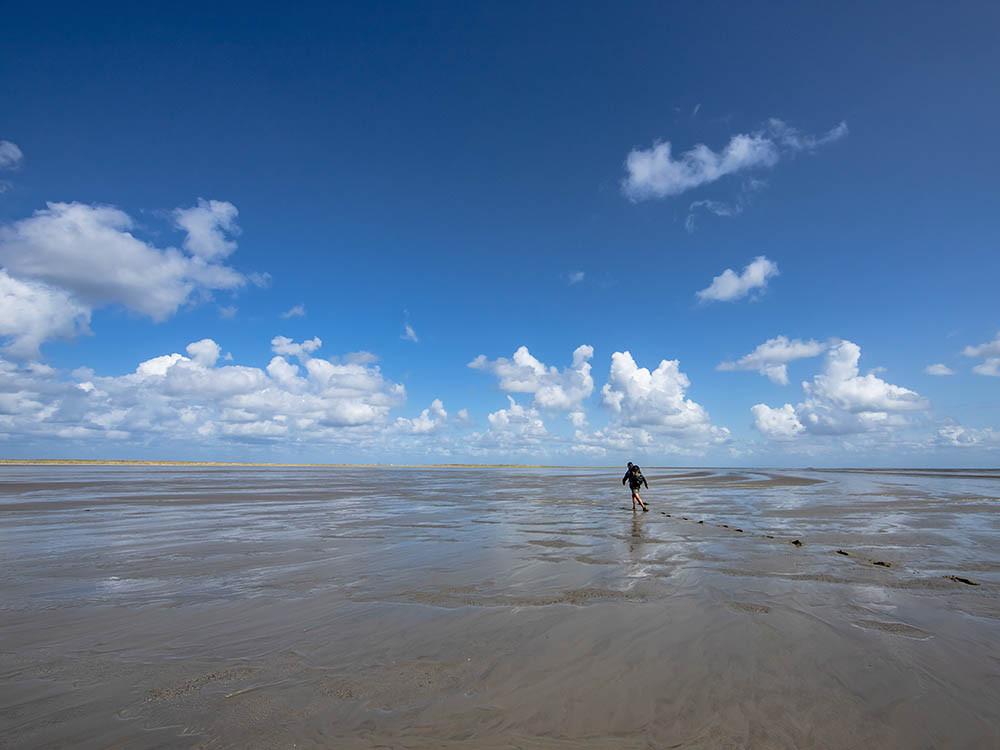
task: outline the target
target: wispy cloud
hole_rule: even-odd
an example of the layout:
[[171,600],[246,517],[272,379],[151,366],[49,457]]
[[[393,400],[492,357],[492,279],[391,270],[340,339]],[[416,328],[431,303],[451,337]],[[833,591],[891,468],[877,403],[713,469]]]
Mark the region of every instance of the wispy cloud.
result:
[[270,273],[266,272],[250,272],[247,277],[251,283],[258,287],[258,288],[265,289],[269,288],[272,282],[272,277]]
[[0,170],[10,170],[17,169],[20,165],[23,158],[23,153],[19,147],[12,142],[5,140],[0,140]]
[[846,122],[842,122],[827,132],[818,136],[805,133],[776,118],[769,118],[766,128],[767,132],[782,146],[792,152],[805,151],[812,151],[820,147],[834,142],[847,136],[849,132]]
[[743,213],[743,205],[741,200],[731,204],[712,200],[693,201],[688,208],[689,212],[685,220],[685,229],[689,234],[694,232],[696,228],[696,214],[699,210],[719,216],[726,217],[733,217]]
[[580,283],[584,280],[585,276],[585,272],[581,271],[573,271],[566,274],[566,278],[568,285],[572,285]]
[[415,343],[419,343],[419,339],[415,331],[412,326],[408,324],[404,324],[404,333],[400,335],[400,339],[403,340],[410,341]]
[[[19,168],[23,158],[23,154],[19,147],[12,142],[4,140],[0,140],[0,171],[11,171]],[[13,187],[11,183],[4,180],[0,180],[0,195],[9,192]]]
[[728,268],[721,274],[715,277],[709,287],[697,292],[696,296],[703,302],[722,301],[732,301],[746,296],[753,291],[766,289],[768,279],[779,275],[777,264],[771,261],[764,256],[758,256],[739,274]]
[[632,201],[673,196],[715,181],[728,175],[747,170],[774,167],[784,155],[811,151],[845,137],[848,133],[847,124],[843,122],[822,135],[806,134],[776,118],[771,118],[758,130],[752,133],[734,135],[720,151],[714,151],[704,144],[698,144],[675,158],[671,141],[656,142],[650,149],[633,149],[627,156],[625,164],[627,174],[622,183],[622,191]]
[[304,304],[297,304],[287,311],[280,314],[280,318],[286,319],[294,317],[306,316],[306,309]]
[[961,448],[995,448],[1000,447],[1000,433],[990,428],[981,429],[964,427],[957,424],[949,424],[939,429],[937,433],[937,441],[939,445]]

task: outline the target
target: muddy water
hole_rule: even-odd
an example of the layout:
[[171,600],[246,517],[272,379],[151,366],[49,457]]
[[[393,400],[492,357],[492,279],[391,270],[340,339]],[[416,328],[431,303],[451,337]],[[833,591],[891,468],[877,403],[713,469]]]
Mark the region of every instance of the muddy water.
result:
[[32,467],[0,468],[0,747],[631,747],[880,748],[1000,747],[1000,472],[648,470],[650,512],[634,514],[617,470]]

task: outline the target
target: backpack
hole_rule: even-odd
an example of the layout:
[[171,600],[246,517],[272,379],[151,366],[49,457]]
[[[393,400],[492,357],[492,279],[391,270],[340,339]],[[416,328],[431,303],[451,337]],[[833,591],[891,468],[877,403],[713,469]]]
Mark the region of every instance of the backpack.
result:
[[644,480],[641,470],[637,465],[633,465],[630,470],[630,477],[629,479],[630,483],[641,484]]

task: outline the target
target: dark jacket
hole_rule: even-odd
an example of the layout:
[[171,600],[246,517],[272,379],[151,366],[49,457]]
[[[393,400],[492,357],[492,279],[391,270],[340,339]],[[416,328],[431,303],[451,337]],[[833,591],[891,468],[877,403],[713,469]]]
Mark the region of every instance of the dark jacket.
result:
[[628,481],[630,489],[638,489],[644,484],[648,489],[648,484],[640,469],[637,465],[633,465],[629,470],[627,470],[622,480],[623,485]]

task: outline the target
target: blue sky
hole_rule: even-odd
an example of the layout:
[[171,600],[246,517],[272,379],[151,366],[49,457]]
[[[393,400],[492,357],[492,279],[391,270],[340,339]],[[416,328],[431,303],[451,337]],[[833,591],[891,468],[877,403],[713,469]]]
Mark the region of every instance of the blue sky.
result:
[[143,4],[9,8],[0,35],[0,445],[3,456],[350,462],[445,462],[693,465],[996,465],[1000,442],[1000,338],[996,131],[997,7],[984,2],[844,4],[710,3],[661,4],[345,4],[332,8]]

